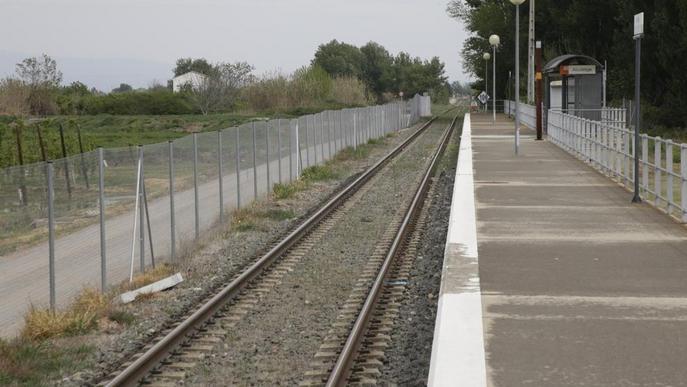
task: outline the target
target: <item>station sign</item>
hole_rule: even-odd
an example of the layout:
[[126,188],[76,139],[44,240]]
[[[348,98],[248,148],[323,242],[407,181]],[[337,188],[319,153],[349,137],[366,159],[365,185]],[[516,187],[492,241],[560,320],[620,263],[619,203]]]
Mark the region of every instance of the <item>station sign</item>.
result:
[[575,75],[593,75],[597,73],[596,65],[570,65],[568,66],[560,66],[560,76]]

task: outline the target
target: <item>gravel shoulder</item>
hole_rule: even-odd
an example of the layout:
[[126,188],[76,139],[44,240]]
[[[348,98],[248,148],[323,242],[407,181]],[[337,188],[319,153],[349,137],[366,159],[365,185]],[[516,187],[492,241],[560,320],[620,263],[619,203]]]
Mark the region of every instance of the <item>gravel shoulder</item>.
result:
[[447,124],[443,122],[434,125],[369,183],[368,188],[352,197],[355,204],[344,210],[341,220],[334,225],[318,243],[311,248],[273,290],[264,296],[257,306],[243,318],[214,353],[204,359],[202,364],[185,382],[190,385],[294,385],[301,381],[321,343],[332,325],[375,247],[393,219],[402,216],[403,209],[411,200],[416,186]]
[[306,189],[298,192],[292,198],[279,200],[273,197],[258,203],[249,211],[251,227],[239,227],[235,224],[219,225],[204,235],[193,249],[189,248],[184,259],[175,267],[175,271],[182,272],[185,281],[175,288],[121,307],[122,311],[133,315],[133,322],[127,325],[108,322],[101,325],[98,331],[89,335],[52,340],[48,343],[59,348],[80,345],[96,349],[83,362],[83,369],[75,374],[63,375],[60,380],[46,381],[46,384],[75,385],[87,384],[117,368],[118,364],[128,359],[179,316],[183,315],[218,286],[236,275],[265,250],[298,224],[310,213],[362,172],[400,143],[420,126],[415,126],[385,138],[377,144],[366,146],[363,152],[332,164],[335,177],[329,180],[315,182]]

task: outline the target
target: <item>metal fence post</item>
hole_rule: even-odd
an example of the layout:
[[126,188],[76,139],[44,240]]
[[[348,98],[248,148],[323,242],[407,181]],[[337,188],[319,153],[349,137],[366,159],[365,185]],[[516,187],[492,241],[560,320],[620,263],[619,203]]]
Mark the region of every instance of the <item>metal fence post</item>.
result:
[[193,172],[194,194],[194,200],[195,222],[195,238],[197,239],[199,236],[200,219],[199,216],[199,204],[198,181],[197,165],[198,161],[197,140],[197,133],[193,133],[192,137],[193,143]]
[[236,129],[235,147],[236,159],[236,164],[235,168],[236,176],[236,188],[237,202],[236,209],[240,209],[241,205],[241,193],[240,176],[241,172],[240,163],[240,126],[237,126]]
[[314,142],[315,160],[315,164],[319,166],[319,160],[320,160],[318,155],[317,144],[318,133],[319,131],[319,136],[320,148],[321,152],[323,150],[322,145],[322,130],[321,123],[322,125],[322,121],[320,118],[320,128],[318,129],[317,121],[318,115],[319,114],[317,114],[313,116],[313,123],[314,131],[313,138]]
[[104,199],[105,201],[104,186],[104,162],[103,147],[98,147],[97,152],[98,156],[99,202],[100,239],[101,261],[101,292],[105,294],[107,287],[106,244],[105,223],[105,206]]
[[218,139],[217,137],[218,145],[217,143],[218,149],[218,168],[219,202],[219,219],[220,223],[224,223],[224,209],[223,211],[224,206],[223,187],[223,171],[222,148],[222,131],[218,129],[217,133]]
[[[294,120],[289,120],[289,182],[292,182],[294,177],[293,170],[293,151],[293,147],[294,135],[293,137],[294,129]],[[296,131],[296,138],[297,136],[297,129]]]
[[277,134],[278,156],[278,172],[279,184],[283,183],[282,174],[282,151],[281,132],[280,134],[281,126],[281,119],[277,119]]
[[[306,158],[305,156],[306,162],[306,168],[310,166],[309,151],[310,150],[308,138],[309,126],[309,120],[307,115],[305,118],[305,131],[304,135],[306,152],[305,151]],[[302,169],[299,169],[299,175],[300,173]],[[299,153],[300,155],[300,148],[298,148]]]
[[139,144],[140,175],[140,180],[141,188],[139,192],[140,197],[139,204],[139,243],[140,265],[140,269],[141,273],[145,273],[145,223],[144,200],[144,169],[143,146]]
[[49,254],[49,287],[50,309],[54,312],[56,307],[55,270],[55,230],[54,207],[54,167],[52,161],[48,161],[47,164],[48,215]]
[[168,143],[169,154],[168,161],[169,183],[170,216],[170,231],[171,253],[171,261],[174,262],[176,258],[176,254],[175,231],[175,214],[174,191],[174,165],[173,161],[174,157],[174,143],[170,140]]
[[257,171],[256,148],[256,131],[255,122],[252,122],[252,138],[253,160],[253,172],[254,194],[254,200],[257,200],[258,196],[258,186]]
[[267,185],[266,189],[266,193],[269,194],[271,190],[271,181],[270,170],[271,166],[270,159],[270,146],[269,142],[270,134],[269,136],[270,128],[269,121],[266,121],[265,124],[266,151],[266,181]]
[[357,150],[357,114],[354,110],[353,115],[353,146],[354,150]]
[[333,121],[332,118],[332,112],[328,110],[327,118],[328,116],[327,131],[328,135],[329,155],[329,159],[333,159],[332,132]]

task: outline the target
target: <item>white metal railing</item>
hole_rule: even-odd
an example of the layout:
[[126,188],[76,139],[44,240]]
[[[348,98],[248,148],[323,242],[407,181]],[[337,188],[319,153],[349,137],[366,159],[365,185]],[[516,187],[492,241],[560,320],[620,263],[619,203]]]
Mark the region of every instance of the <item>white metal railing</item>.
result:
[[[615,181],[628,187],[632,187],[634,183],[634,159],[636,152],[634,148],[634,131],[613,122],[594,121],[557,111],[549,110],[547,124],[549,140],[569,153],[584,161]],[[687,222],[687,144],[674,143],[673,141],[641,134],[640,167],[638,173],[640,177],[640,188],[643,198],[683,222]]]
[[[566,112],[559,109],[550,109],[551,112],[566,113],[574,116],[583,117],[591,115],[597,115],[601,122],[622,128],[627,127],[627,108],[616,108],[606,107],[601,109],[570,109]],[[535,106],[520,102],[521,114],[521,120],[522,124],[532,129],[536,129],[536,111]],[[513,116],[515,109],[515,101],[505,101],[505,113]]]
[[[520,113],[521,124],[526,126],[532,129],[536,129],[536,111],[535,106],[527,104],[520,102]],[[506,102],[506,114],[511,115],[515,114],[515,102],[510,100]]]

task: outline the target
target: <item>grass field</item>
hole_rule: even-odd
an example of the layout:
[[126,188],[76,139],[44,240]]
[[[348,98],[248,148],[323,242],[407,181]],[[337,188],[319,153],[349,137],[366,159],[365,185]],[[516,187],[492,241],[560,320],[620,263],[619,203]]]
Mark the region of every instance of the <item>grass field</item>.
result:
[[[242,124],[256,118],[268,117],[273,118],[277,116],[263,116],[250,113],[239,113],[235,114],[187,115],[138,116],[103,115],[87,116],[58,116],[43,120],[33,120],[22,129],[22,145],[25,164],[43,161],[37,137],[36,123],[40,125],[48,159],[57,159],[63,157],[59,141],[59,130],[60,124],[64,127],[67,152],[70,156],[79,153],[77,131],[77,125],[81,131],[84,149],[87,152],[99,146],[108,148],[159,143],[183,137],[193,132],[201,132],[214,131]],[[3,154],[0,158],[0,168],[18,164],[15,131],[9,128],[8,122],[0,122],[0,149]]]

